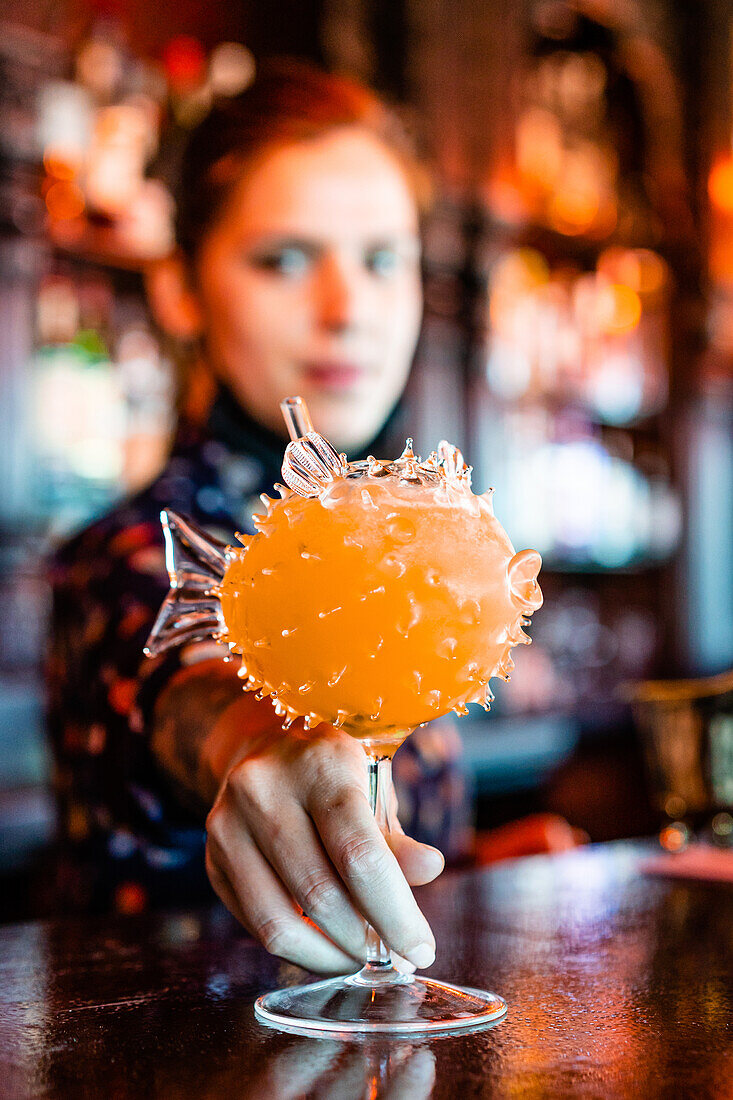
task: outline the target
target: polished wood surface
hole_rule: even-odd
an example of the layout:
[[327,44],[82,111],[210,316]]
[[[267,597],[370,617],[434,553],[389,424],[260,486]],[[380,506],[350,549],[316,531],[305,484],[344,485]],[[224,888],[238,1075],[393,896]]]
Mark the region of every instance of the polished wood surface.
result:
[[639,872],[640,848],[616,844],[503,864],[484,872],[451,872],[418,893],[438,940],[438,957],[429,974],[499,991],[509,1003],[508,1017],[493,1028],[463,1036],[342,1042],[281,1034],[256,1023],[251,1002],[260,991],[301,978],[302,972],[271,959],[219,909],[123,918],[63,919],[0,928],[0,1097],[19,1097],[165,1097],[277,1100],[288,1097],[373,1098],[477,1097],[724,1098],[733,1098],[733,886],[649,878]]

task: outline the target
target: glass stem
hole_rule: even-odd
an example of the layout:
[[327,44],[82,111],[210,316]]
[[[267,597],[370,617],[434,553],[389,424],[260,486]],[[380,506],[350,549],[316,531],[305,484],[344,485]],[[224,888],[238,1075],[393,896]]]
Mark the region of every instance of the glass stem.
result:
[[[392,782],[392,759],[386,756],[377,758],[369,756],[369,790],[370,804],[378,826],[384,835],[388,838],[391,828]],[[386,970],[393,967],[389,949],[381,940],[377,932],[369,925],[367,931],[367,958],[366,969]]]

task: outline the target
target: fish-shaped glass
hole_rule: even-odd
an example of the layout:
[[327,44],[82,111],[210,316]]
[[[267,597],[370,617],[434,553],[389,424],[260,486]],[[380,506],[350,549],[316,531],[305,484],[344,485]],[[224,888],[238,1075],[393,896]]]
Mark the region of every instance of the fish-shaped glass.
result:
[[[535,550],[516,552],[493,512],[490,493],[473,495],[470,470],[458,449],[443,441],[424,463],[413,451],[411,439],[397,460],[369,459],[351,464],[314,430],[303,401],[296,397],[282,403],[290,434],[276,501],[263,495],[263,513],[254,516],[255,536],[238,536],[240,547],[226,546],[170,510],[161,512],[171,586],[145,650],[153,657],[174,645],[214,637],[240,659],[243,688],[271,701],[285,728],[301,718],[307,730],[327,722],[361,741],[369,762],[371,806],[384,833],[390,832],[391,759],[401,742],[418,726],[452,711],[463,715],[472,701],[489,708],[491,677],[509,678],[512,646],[530,642],[523,628],[543,601],[537,578],[542,560]],[[498,1020],[507,1010],[499,996],[398,972],[377,933],[370,929],[367,964],[356,975],[268,993],[255,1002],[259,1019],[289,1030],[341,1033],[449,1031]]]

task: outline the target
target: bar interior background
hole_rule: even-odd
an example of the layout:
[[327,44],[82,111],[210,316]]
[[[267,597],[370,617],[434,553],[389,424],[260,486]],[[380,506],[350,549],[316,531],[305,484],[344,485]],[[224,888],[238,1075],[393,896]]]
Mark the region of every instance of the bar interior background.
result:
[[153,327],[143,297],[142,266],[170,242],[169,180],[181,142],[215,94],[233,94],[251,78],[252,66],[272,53],[301,56],[352,72],[399,102],[435,175],[437,199],[425,232],[426,320],[409,394],[418,448],[427,453],[441,436],[455,440],[473,463],[479,489],[497,484],[496,510],[516,545],[534,545],[543,553],[546,606],[533,625],[534,646],[519,653],[510,693],[498,695],[490,717],[472,713],[461,725],[476,790],[479,826],[491,826],[537,808],[557,810],[598,840],[651,832],[657,823],[643,775],[638,737],[619,686],[633,678],[707,675],[733,667],[733,3],[728,0],[606,0],[496,0],[275,0],[271,3],[182,0],[170,7],[125,0],[6,0],[0,20],[0,826],[1,920],[36,915],[49,903],[38,880],[53,838],[53,807],[43,726],[43,653],[48,596],[42,561],[50,546],[156,473],[169,438],[176,394],[170,351]]

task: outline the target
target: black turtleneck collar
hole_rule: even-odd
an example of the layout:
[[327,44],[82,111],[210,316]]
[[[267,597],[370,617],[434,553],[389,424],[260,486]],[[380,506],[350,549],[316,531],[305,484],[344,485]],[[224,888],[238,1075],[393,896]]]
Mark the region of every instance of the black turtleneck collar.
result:
[[[279,478],[283,455],[288,440],[286,434],[278,435],[253,418],[241,405],[228,388],[220,384],[210,411],[206,427],[206,433],[235,453],[252,455],[260,460],[268,474],[272,473],[273,482]],[[404,401],[400,400],[376,437],[358,453],[348,455],[350,462],[364,459],[369,454],[387,458],[397,457],[404,445],[404,430],[405,412]]]

